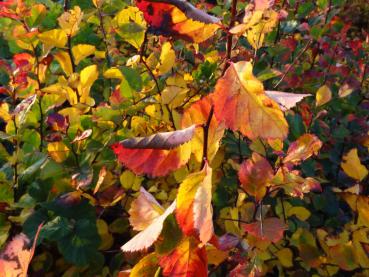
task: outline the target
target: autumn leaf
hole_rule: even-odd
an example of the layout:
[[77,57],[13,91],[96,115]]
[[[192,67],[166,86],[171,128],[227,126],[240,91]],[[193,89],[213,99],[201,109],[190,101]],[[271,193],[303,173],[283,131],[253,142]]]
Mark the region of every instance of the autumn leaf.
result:
[[180,130],[170,132],[158,133],[147,137],[133,138],[124,140],[120,143],[126,148],[139,149],[172,149],[181,145],[191,140],[193,136],[195,131],[196,125],[191,125],[190,127]]
[[151,194],[146,191],[143,187],[141,187],[139,197],[134,200],[131,204],[131,207],[129,211],[130,216],[129,221],[134,230],[141,231],[148,227],[150,225],[165,211],[162,207]]
[[327,103],[331,100],[332,97],[332,93],[330,89],[327,85],[322,85],[324,86],[320,87],[316,93],[316,105],[317,107],[323,105]]
[[159,261],[157,256],[156,253],[151,253],[141,259],[132,269],[129,275],[131,277],[149,277],[156,276],[156,272],[157,272],[159,268],[159,264],[158,263]]
[[172,47],[170,42],[165,42],[162,46],[160,57],[160,60],[158,64],[153,72],[156,75],[162,75],[167,73],[172,69],[175,64],[175,61],[176,57],[175,52]]
[[178,37],[196,43],[200,43],[208,39],[213,36],[220,26],[219,24],[220,20],[192,6],[189,2],[177,0],[158,1],[148,0],[137,0],[136,3],[137,7],[143,12],[145,20],[147,21],[150,26],[149,30],[156,34]]
[[190,237],[186,237],[171,253],[167,255],[160,258],[159,263],[163,270],[162,272],[164,276],[175,276],[198,277],[207,277],[207,261],[206,250],[204,246],[200,247],[197,245],[199,244],[194,238]]
[[62,48],[66,45],[67,41],[67,36],[66,32],[62,29],[54,29],[42,33],[38,35],[38,37],[40,40],[42,42],[47,46],[51,48],[54,47]]
[[255,197],[256,201],[260,201],[264,196],[266,192],[267,187],[269,183],[273,177],[273,169],[267,160],[256,152],[255,151],[252,155],[251,159],[245,160],[241,165],[240,169],[238,173],[238,177],[244,190],[250,195]]
[[173,213],[176,207],[176,201],[174,201],[165,211],[164,213],[154,219],[150,225],[136,235],[130,240],[121,247],[122,251],[127,252],[131,252],[140,251],[148,248],[158,239],[163,227],[164,222],[167,217],[172,213]]
[[52,142],[48,144],[47,149],[49,155],[58,163],[60,163],[64,161],[68,158],[70,150],[63,142]]
[[[182,127],[187,127],[193,124],[200,125],[206,124],[210,115],[211,107],[212,103],[211,98],[208,96],[192,104],[189,108],[185,110],[183,114],[181,123]],[[218,150],[220,145],[220,142],[224,134],[224,124],[220,123],[214,116],[212,116],[208,130],[208,140],[207,159],[210,164]],[[201,163],[203,158],[204,130],[203,128],[196,128],[194,136],[191,142],[191,150],[195,157],[197,162]]]
[[297,139],[297,140],[290,144],[289,149],[288,147],[287,155],[283,160],[284,163],[290,163],[297,164],[309,158],[313,155],[317,155],[323,143],[319,140],[319,138],[312,134],[305,134],[301,136]]
[[272,218],[267,218],[253,223],[247,224],[242,224],[242,228],[243,227],[245,231],[261,240],[263,240],[271,242],[276,243],[283,238],[283,234],[287,227],[281,219],[274,217],[270,217]]
[[83,16],[83,12],[82,12],[80,7],[76,5],[70,10],[63,13],[58,19],[59,26],[65,31],[68,36],[72,37],[76,35],[79,29],[79,26]]
[[368,170],[365,166],[361,164],[358,154],[358,152],[356,148],[350,150],[347,154],[343,156],[343,161],[341,162],[341,166],[345,173],[352,178],[359,181],[363,180],[368,174]]
[[226,126],[234,131],[239,131],[244,135],[251,139],[262,138],[279,138],[283,139],[287,136],[288,130],[288,125],[277,103],[265,95],[263,85],[252,73],[252,64],[249,62],[238,62],[230,65],[223,77],[219,79],[216,85],[214,94],[212,95],[214,104],[215,114],[218,120],[223,120]]
[[276,101],[279,105],[282,111],[283,110],[284,111],[292,108],[296,106],[296,104],[302,100],[306,97],[311,96],[310,94],[302,94],[290,93],[278,91],[265,91],[265,94],[269,97]]
[[72,47],[72,52],[74,59],[76,65],[78,65],[82,60],[91,55],[94,54],[94,53],[96,49],[94,45],[84,44],[79,44]]
[[180,185],[177,196],[177,206],[175,214],[178,223],[184,233],[188,235],[193,234],[199,235],[200,240],[204,244],[210,240],[213,234],[212,209],[211,203],[212,191],[212,184],[211,180],[212,176],[212,170],[206,163],[201,172],[198,172],[188,175],[186,179]]
[[27,277],[28,268],[34,254],[35,249],[37,240],[43,224],[39,225],[36,233],[34,239],[32,247],[29,250],[29,246],[30,240],[26,235],[22,233],[14,237],[11,242],[7,244],[7,245],[3,251],[0,255],[0,275],[6,277]]

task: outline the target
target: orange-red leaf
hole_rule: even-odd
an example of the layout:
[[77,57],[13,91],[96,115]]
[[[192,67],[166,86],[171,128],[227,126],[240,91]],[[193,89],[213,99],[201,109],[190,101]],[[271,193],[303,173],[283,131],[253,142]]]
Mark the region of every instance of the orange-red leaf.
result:
[[252,235],[262,240],[269,241],[275,243],[279,241],[279,240],[283,238],[283,234],[287,227],[281,219],[275,217],[269,218],[256,222],[248,224],[242,224],[243,229]]
[[242,62],[232,63],[227,70],[224,76],[218,80],[213,96],[215,116],[220,120],[224,120],[226,127],[235,131],[239,131],[244,135],[252,139],[259,138],[279,138],[283,139],[287,136],[288,130],[288,125],[281,110],[276,102],[270,98],[265,94],[263,84],[252,74],[252,63],[241,61]]
[[271,166],[267,160],[263,157],[255,152],[254,152],[251,159],[245,160],[241,165],[238,175],[240,181],[242,185],[246,192],[255,197],[257,201],[261,200],[263,196],[264,197],[268,183],[273,177],[273,170]]
[[[159,142],[163,144],[155,145],[156,141],[155,139],[151,144],[150,140],[141,139],[140,141],[145,141],[141,146],[139,141],[138,144],[139,148],[130,149],[135,146],[135,143],[129,142],[127,143],[130,148],[124,147],[124,141],[120,143],[116,143],[112,145],[112,149],[117,156],[119,161],[136,174],[146,174],[153,177],[164,176],[186,164],[190,157],[191,153],[191,144],[187,143],[180,145],[180,146],[170,150],[162,149],[157,149],[160,147],[162,148],[174,147],[189,140],[192,136],[194,132],[193,126],[192,127],[185,129],[192,134],[191,136],[186,135],[185,140],[180,138],[171,142],[164,141]],[[153,145],[156,149],[151,148],[143,149],[143,147],[153,147]],[[182,131],[174,131],[178,133]],[[158,134],[153,136],[160,136]]]
[[151,0],[137,0],[136,3],[137,7],[143,12],[145,20],[149,23],[151,32],[158,34],[178,37],[192,42],[199,43],[204,41],[213,36],[215,32],[219,27],[219,19],[208,14],[203,11],[196,8],[186,1],[180,0],[161,0],[157,1]]
[[314,135],[310,134],[305,134],[301,136],[298,139],[290,145],[287,152],[287,155],[283,160],[284,163],[289,163],[297,164],[307,159],[313,155],[316,155],[322,146],[322,142],[319,139],[319,138]]
[[[212,101],[211,103],[211,98],[208,96],[194,103],[183,113],[182,122],[181,121],[182,127],[187,127],[193,124],[197,124],[198,125],[207,123],[211,109]],[[214,116],[211,118],[210,125],[208,131],[208,145],[207,158],[210,164],[219,148],[219,145],[224,133],[224,124],[218,122],[218,121]],[[194,137],[191,142],[192,144],[192,148],[191,150],[195,157],[198,162],[202,163],[203,154],[204,132],[203,128],[196,128]]]
[[213,234],[212,209],[211,204],[211,199],[212,185],[211,181],[212,175],[212,170],[206,163],[203,170],[189,175],[187,177],[181,184],[178,191],[177,198],[176,219],[183,232],[188,235],[193,234],[198,234],[202,243],[207,243],[211,238]]
[[170,276],[193,277],[207,277],[207,261],[206,250],[204,246],[200,248],[197,241],[191,237],[187,237],[168,255],[164,256],[160,259],[159,264],[162,267],[164,276]]

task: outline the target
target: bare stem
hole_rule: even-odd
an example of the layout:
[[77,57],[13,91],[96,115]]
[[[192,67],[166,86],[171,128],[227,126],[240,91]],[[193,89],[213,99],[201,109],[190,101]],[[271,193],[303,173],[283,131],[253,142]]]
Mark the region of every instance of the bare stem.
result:
[[204,139],[203,148],[203,159],[202,163],[201,168],[203,168],[208,159],[208,140],[209,130],[214,111],[214,107],[212,105],[211,107],[207,121],[205,125],[203,125],[204,136],[203,141]]

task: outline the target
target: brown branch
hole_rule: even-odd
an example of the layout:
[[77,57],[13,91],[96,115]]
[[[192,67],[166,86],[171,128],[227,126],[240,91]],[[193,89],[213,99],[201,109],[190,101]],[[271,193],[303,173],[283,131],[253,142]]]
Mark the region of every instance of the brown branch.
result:
[[209,130],[214,111],[214,107],[212,104],[207,121],[205,125],[203,125],[204,138],[202,139],[204,140],[203,147],[203,159],[201,167],[202,169],[205,165],[205,164],[208,160],[208,140]]
[[[229,62],[228,62],[231,58],[232,47],[232,43],[233,35],[229,32],[227,32],[226,56],[226,61],[225,65],[223,69],[222,75],[224,75],[225,72],[229,66]],[[231,17],[229,26],[228,31],[235,25],[237,9],[237,0],[232,0],[231,13]]]

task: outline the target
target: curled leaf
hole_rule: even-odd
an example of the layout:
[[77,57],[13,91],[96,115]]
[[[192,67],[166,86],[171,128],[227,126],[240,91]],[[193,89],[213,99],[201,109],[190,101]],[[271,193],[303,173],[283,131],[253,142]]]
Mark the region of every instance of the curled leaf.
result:
[[193,136],[195,131],[196,125],[191,125],[190,127],[180,130],[169,132],[159,133],[152,135],[148,137],[144,137],[132,138],[124,140],[120,143],[126,148],[143,149],[172,149],[181,145],[191,140]]
[[283,160],[284,163],[289,163],[297,164],[309,158],[313,155],[317,155],[318,152],[322,146],[323,143],[319,140],[319,138],[314,135],[310,134],[305,134],[301,136],[289,146],[287,153],[287,155]]

